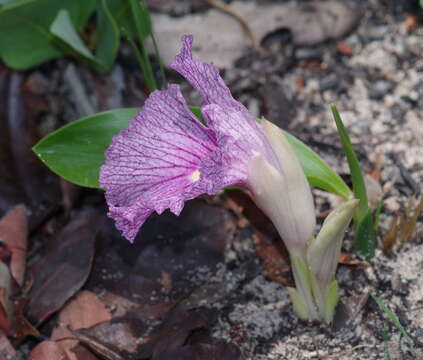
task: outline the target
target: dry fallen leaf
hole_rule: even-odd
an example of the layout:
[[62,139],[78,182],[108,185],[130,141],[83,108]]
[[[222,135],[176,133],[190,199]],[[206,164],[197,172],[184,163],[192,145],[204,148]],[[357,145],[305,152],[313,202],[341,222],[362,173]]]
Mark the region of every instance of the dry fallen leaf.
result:
[[264,261],[263,266],[263,276],[273,281],[275,281],[285,286],[292,286],[291,268],[289,262],[289,255],[281,240],[272,240],[260,233],[253,234],[254,245],[259,256]]
[[0,334],[10,334],[10,328],[14,318],[15,308],[13,301],[11,299],[13,288],[13,280],[8,267],[4,262],[0,261]]
[[[85,290],[78,293],[76,297],[69,302],[60,312],[58,321],[59,325],[53,330],[52,339],[58,341],[60,340],[59,344],[67,354],[70,360],[79,360],[75,353],[83,351],[76,340],[71,340],[74,336],[71,330],[76,330],[85,328],[89,328],[103,322],[111,320],[111,315],[104,305],[94,293]],[[85,354],[85,358],[87,359],[91,358],[96,359],[95,355]]]
[[349,254],[345,253],[341,253],[339,259],[339,263],[345,265],[359,265],[364,263],[361,260],[357,259],[353,259]]
[[392,219],[389,231],[385,235],[383,239],[383,250],[385,254],[391,253],[395,246],[398,251],[402,246],[416,235],[416,229],[417,221],[423,210],[423,195],[415,207],[415,197],[410,198],[405,211],[394,215]]
[[71,296],[72,296],[80,289],[87,279],[90,272],[94,255],[94,245],[98,228],[101,224],[102,218],[94,211],[81,211],[65,226],[49,245],[42,259],[34,265],[32,269],[34,276],[34,283],[29,295],[30,297],[28,307],[28,318],[35,324],[39,324],[52,314],[60,309]]
[[[307,46],[342,37],[351,31],[358,24],[360,17],[358,13],[347,6],[344,2],[333,0],[327,1],[318,1],[301,4],[294,2],[267,5],[254,2],[233,1],[230,5],[232,10],[245,19],[255,38],[260,42],[269,34],[281,29],[287,29],[291,32],[294,44],[301,46]],[[180,39],[183,34],[193,34],[195,38],[194,56],[201,61],[213,61],[217,67],[230,68],[235,60],[242,56],[248,44],[247,39],[240,23],[232,17],[218,10],[213,9],[206,12],[177,18],[164,14],[153,14],[153,19],[156,29],[155,33],[162,57],[165,63],[170,63],[180,47]]]
[[34,348],[29,355],[27,360],[70,360],[60,346],[56,342],[52,341],[43,341]]
[[343,55],[350,56],[351,56],[355,53],[354,52],[351,46],[347,43],[343,41],[340,41],[336,46],[337,51]]
[[411,32],[419,25],[420,21],[421,21],[419,16],[417,14],[413,14],[409,13],[410,14],[407,14],[404,22],[404,26],[407,33]]
[[88,328],[98,324],[99,323],[110,320],[111,316],[109,312],[104,305],[95,294],[87,290],[83,290],[78,293],[75,298],[70,301],[61,311],[59,315],[59,323],[69,326],[73,330],[84,328]]
[[22,287],[24,279],[26,263],[26,254],[28,230],[27,217],[27,210],[24,204],[20,204],[9,211],[0,221],[0,242],[4,243],[11,253],[10,268],[12,275],[18,284]]
[[16,353],[15,349],[14,348],[11,344],[7,337],[5,335],[1,335],[0,338],[0,359],[5,360],[11,360],[15,359]]

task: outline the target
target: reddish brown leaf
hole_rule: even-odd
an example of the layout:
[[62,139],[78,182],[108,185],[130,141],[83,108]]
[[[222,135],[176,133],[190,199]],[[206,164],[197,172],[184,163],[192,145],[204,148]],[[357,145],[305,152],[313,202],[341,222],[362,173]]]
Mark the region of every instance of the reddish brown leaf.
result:
[[253,236],[254,244],[257,253],[263,261],[263,276],[273,281],[275,281],[285,286],[292,286],[291,268],[289,264],[289,255],[283,243],[280,239],[270,239],[260,232],[256,232]]
[[382,169],[382,156],[380,152],[377,152],[375,155],[375,161],[374,168],[369,172],[369,176],[370,176],[376,181],[379,183]]
[[26,318],[24,314],[26,307],[27,303],[27,299],[19,297],[14,303],[15,307],[14,319],[11,328],[12,337],[13,336],[17,342],[22,341],[26,337],[30,335],[33,336],[39,336],[39,332]]
[[418,26],[421,21],[419,15],[410,13],[408,15],[407,13],[404,23],[404,25],[406,32],[411,32]]
[[351,258],[347,253],[341,253],[339,259],[339,263],[345,265],[358,265],[363,264],[363,261],[356,259]]
[[348,43],[344,42],[339,42],[336,46],[337,51],[343,55],[350,56],[351,56],[355,53],[354,52],[352,48]]
[[90,272],[94,251],[94,245],[97,231],[102,219],[100,215],[93,211],[80,211],[63,229],[53,240],[52,244],[46,249],[45,254],[41,260],[35,264],[32,270],[34,275],[34,284],[31,290],[29,303],[28,315],[32,322],[36,324],[40,324],[49,316],[61,308],[67,300],[77,292],[85,282]]
[[75,298],[70,301],[62,310],[59,315],[59,321],[61,324],[69,326],[69,328],[73,330],[91,327],[100,323],[111,319],[110,313],[96,295],[89,291],[83,290],[78,293]]
[[148,326],[136,318],[136,312],[134,316],[130,316],[115,318],[111,321],[107,323],[102,323],[90,329],[83,329],[73,332],[73,335],[85,346],[97,354],[101,355],[102,358],[110,360],[124,359],[126,360],[138,358],[137,353],[137,347],[144,341],[143,334],[148,330]]
[[22,204],[15,207],[6,214],[0,221],[0,241],[4,243],[11,253],[10,268],[12,274],[14,278],[21,287],[23,284],[25,271],[26,261],[27,235],[28,232],[27,227],[27,208]]
[[8,360],[12,360],[15,359],[16,353],[15,349],[14,348],[11,344],[6,336],[2,335],[1,337],[0,335],[0,359]]
[[8,267],[4,262],[0,262],[0,329],[0,333],[10,335],[10,325],[14,318],[15,309],[13,301],[11,299],[13,288],[13,280]]
[[[68,340],[75,337],[69,329],[74,330],[91,327],[111,319],[110,313],[96,295],[88,291],[80,291],[74,299],[69,302],[62,310],[59,315],[59,326],[54,329],[52,335],[52,339],[57,341],[60,340],[59,344],[66,352],[70,360],[78,360],[75,354],[76,350],[80,355],[84,352],[78,344],[78,341]],[[89,359],[90,355],[89,353],[84,355],[86,359]],[[95,359],[94,355],[90,356]]]
[[56,342],[52,341],[44,341],[37,345],[31,352],[28,357],[28,360],[70,360],[66,354]]

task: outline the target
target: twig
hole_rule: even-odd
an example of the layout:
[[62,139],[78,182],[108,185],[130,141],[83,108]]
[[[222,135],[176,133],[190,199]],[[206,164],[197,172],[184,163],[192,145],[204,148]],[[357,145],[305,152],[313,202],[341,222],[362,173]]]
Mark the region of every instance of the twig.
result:
[[236,11],[229,5],[228,5],[221,0],[206,0],[209,5],[215,8],[220,10],[236,19],[240,24],[246,36],[251,44],[253,48],[261,54],[263,54],[264,50],[259,43],[255,37],[247,21],[244,16],[240,14]]

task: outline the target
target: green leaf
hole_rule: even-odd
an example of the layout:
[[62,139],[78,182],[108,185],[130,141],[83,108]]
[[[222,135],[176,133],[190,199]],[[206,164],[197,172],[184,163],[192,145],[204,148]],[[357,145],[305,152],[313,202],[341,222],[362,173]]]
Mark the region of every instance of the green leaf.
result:
[[419,0],[420,7],[423,8],[423,0]]
[[130,4],[132,11],[134,21],[137,32],[138,37],[145,39],[152,34],[152,27],[150,15],[149,11],[143,0],[139,1],[140,0],[128,0]]
[[366,189],[363,175],[362,174],[361,167],[356,154],[353,148],[348,134],[343,123],[340,115],[335,105],[334,104],[331,108],[341,140],[342,145],[344,149],[348,162],[351,174],[351,177],[353,185],[353,191],[356,198],[360,200],[359,210],[358,210],[361,217],[365,217],[368,212],[369,207],[368,202]]
[[0,8],[3,7],[9,6],[16,5],[21,2],[25,2],[27,0],[0,0]]
[[97,62],[93,55],[90,51],[85,45],[79,36],[71,20],[69,12],[65,9],[61,9],[58,13],[56,17],[50,27],[50,32],[61,40],[79,54],[94,62]]
[[128,126],[128,122],[132,119],[139,109],[135,108],[126,108],[101,113],[78,120],[63,127],[43,138],[34,146],[33,150],[42,161],[54,172],[65,179],[76,184],[87,187],[98,188],[99,169],[104,162],[104,153],[106,149],[110,144],[113,136],[118,132]]
[[376,243],[376,239],[374,230],[373,219],[373,215],[371,209],[369,209],[367,214],[357,222],[355,232],[355,246],[365,258],[367,261],[373,258],[375,254]]
[[108,7],[106,0],[102,0],[98,7],[97,24],[98,41],[96,51],[96,58],[102,65],[99,71],[108,71],[112,67],[117,55],[120,42],[120,33],[117,24]]
[[88,60],[91,65],[100,72],[105,72],[109,70],[113,64],[117,54],[119,43],[119,38],[120,34],[115,21],[110,12],[107,6],[106,0],[100,0],[98,5],[97,20],[97,27],[98,41],[95,57],[81,39],[72,22],[68,11],[65,9],[61,9],[50,27],[50,32],[63,42],[67,46],[69,47],[77,54]]
[[135,38],[131,36],[129,32],[126,29],[126,34],[136,56],[150,92],[151,92],[157,89],[157,85],[156,81],[148,53],[147,44],[147,38],[152,32],[151,22],[149,12],[143,1],[135,0],[128,0],[131,8],[133,23],[134,23],[140,48],[138,49],[135,42]]
[[311,185],[335,194],[346,200],[350,198],[352,194],[350,189],[336,172],[317,154],[310,148],[298,139],[285,131],[287,138],[297,155],[308,181]]
[[27,69],[63,55],[63,51],[55,45],[55,39],[49,30],[51,24],[56,17],[60,9],[66,9],[69,13],[72,22],[78,30],[83,27],[94,10],[96,5],[96,0],[25,0],[21,0],[13,3],[6,2],[6,6],[0,8],[0,55],[5,64],[14,69],[21,70]]
[[369,207],[365,183],[360,164],[357,156],[353,148],[349,137],[336,106],[332,105],[331,108],[336,124],[341,141],[343,147],[346,155],[350,170],[353,187],[354,196],[361,201],[355,217],[356,226],[355,243],[358,251],[369,260],[374,256],[374,251],[376,244],[372,215],[371,210]]
[[115,21],[119,29],[125,28],[132,38],[136,36],[136,32],[135,25],[133,22],[130,5],[128,0],[107,0],[107,6]]

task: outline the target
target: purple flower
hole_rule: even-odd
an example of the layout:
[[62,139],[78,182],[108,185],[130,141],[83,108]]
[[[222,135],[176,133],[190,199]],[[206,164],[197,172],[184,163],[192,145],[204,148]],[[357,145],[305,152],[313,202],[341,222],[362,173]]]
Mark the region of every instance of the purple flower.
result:
[[[258,203],[274,222],[286,242],[297,243],[302,246],[309,239],[314,228],[314,208],[309,187],[295,155],[288,162],[295,163],[295,183],[291,188],[289,182],[292,177],[284,166],[285,151],[272,138],[283,135],[278,128],[267,122],[261,126],[242,104],[235,100],[220,76],[218,69],[211,64],[197,61],[192,58],[192,36],[184,36],[182,51],[170,66],[186,78],[203,98],[201,110],[208,127],[200,123],[190,110],[177,85],[169,85],[167,90],[153,92],[146,101],[142,110],[130,123],[128,128],[116,135],[105,154],[106,160],[100,171],[100,184],[105,189],[109,210],[108,215],[114,219],[117,227],[129,241],[133,241],[138,231],[147,218],[155,211],[160,214],[167,208],[178,216],[185,202],[203,194],[215,194],[225,187],[238,185],[250,190]],[[297,187],[306,194],[299,196]],[[297,201],[302,207],[295,206]]]

